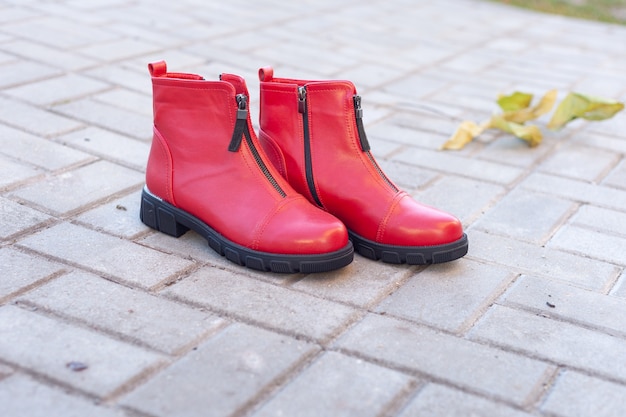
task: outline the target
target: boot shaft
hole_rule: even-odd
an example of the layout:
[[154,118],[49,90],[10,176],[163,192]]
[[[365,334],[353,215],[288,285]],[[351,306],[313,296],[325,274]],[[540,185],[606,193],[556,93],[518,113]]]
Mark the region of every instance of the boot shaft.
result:
[[[274,78],[271,68],[260,69],[260,139],[268,155],[283,155],[272,161],[295,189],[307,197],[310,201],[336,215],[351,229],[351,223],[359,222],[358,218],[349,214],[366,210],[378,213],[385,211],[385,205],[401,191],[382,171],[372,155],[362,124],[362,112],[360,99],[353,84],[346,80],[326,81],[300,80],[285,78]],[[371,221],[366,226],[370,235],[376,235],[378,225]],[[366,207],[362,205],[361,201],[370,201]]]

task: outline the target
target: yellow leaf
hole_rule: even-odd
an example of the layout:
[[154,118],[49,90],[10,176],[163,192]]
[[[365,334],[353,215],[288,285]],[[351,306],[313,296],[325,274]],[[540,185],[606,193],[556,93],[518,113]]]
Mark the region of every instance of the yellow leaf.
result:
[[541,130],[536,125],[524,125],[506,120],[505,118],[500,115],[494,115],[490,121],[489,126],[490,127],[496,128],[512,134],[521,139],[527,142],[529,146],[534,147],[540,144],[543,138]]
[[554,105],[557,95],[557,90],[550,90],[543,96],[537,105],[525,108],[515,111],[508,111],[503,114],[503,118],[508,121],[522,124],[530,120],[536,119],[542,115],[550,112]]
[[516,111],[527,108],[530,104],[534,95],[526,93],[520,92],[515,92],[512,94],[507,96],[501,95],[498,98],[497,103],[500,107],[500,108],[506,112],[511,111]]
[[441,147],[442,150],[459,150],[461,149],[484,131],[487,126],[486,124],[478,125],[472,121],[463,121],[449,140],[444,143]]
[[575,92],[570,94],[560,103],[548,125],[549,128],[555,130],[561,128],[571,121],[577,118],[582,118],[594,121],[604,120],[612,117],[624,108],[624,104],[614,100],[604,98],[589,96]]

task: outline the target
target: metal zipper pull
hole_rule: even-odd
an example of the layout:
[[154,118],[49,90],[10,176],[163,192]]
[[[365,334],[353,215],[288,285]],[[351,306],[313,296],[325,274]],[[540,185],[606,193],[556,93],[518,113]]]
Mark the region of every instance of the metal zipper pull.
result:
[[355,114],[357,129],[361,147],[361,149],[365,152],[370,150],[370,147],[365,131],[362,118],[363,116],[363,111],[361,105],[361,97],[358,95],[354,95],[353,98],[354,106],[355,110]]
[[242,94],[238,94],[236,97],[237,105],[237,118],[234,129],[233,134],[228,149],[229,151],[234,152],[238,151],[243,137],[244,131],[247,126],[248,109],[247,102],[248,99],[246,95]]
[[304,86],[299,86],[298,89],[298,109],[300,113],[305,113],[306,111],[306,87]]

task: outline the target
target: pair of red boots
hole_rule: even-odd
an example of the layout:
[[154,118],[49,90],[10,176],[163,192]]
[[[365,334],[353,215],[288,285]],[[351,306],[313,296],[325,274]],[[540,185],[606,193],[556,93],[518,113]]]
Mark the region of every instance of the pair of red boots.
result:
[[141,204],[141,220],[150,227],[176,237],[192,229],[207,239],[210,247],[231,261],[258,270],[289,273],[323,272],[343,267],[353,260],[354,249],[365,257],[391,263],[426,264],[450,261],[464,256],[468,249],[467,238],[458,219],[446,213],[419,203],[397,187],[382,171],[372,155],[363,127],[361,101],[352,83],[345,81],[314,81],[274,78],[272,68],[260,69],[260,136],[255,136],[248,109],[248,90],[242,77],[223,73],[218,81],[206,81],[200,75],[168,72],[165,61],[149,64],[153,87],[154,132]]

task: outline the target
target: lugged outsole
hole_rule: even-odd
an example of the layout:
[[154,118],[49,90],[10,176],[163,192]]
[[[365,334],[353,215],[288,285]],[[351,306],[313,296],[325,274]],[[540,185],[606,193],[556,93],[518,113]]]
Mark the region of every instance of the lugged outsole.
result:
[[468,241],[466,233],[456,241],[447,244],[431,246],[413,246],[415,247],[380,244],[364,238],[349,230],[349,236],[353,243],[355,251],[362,256],[375,260],[380,260],[385,263],[400,264],[422,265],[442,263],[452,261],[460,258],[467,254],[468,250]]
[[174,206],[152,194],[144,186],[141,203],[140,218],[143,223],[154,229],[174,237],[179,237],[191,229],[205,238],[212,249],[235,264],[262,271],[281,273],[314,273],[331,271],[344,267],[352,262],[354,253],[353,244],[349,241],[345,247],[335,252],[320,254],[297,255],[289,254],[277,254],[252,250],[231,241],[194,216]]

